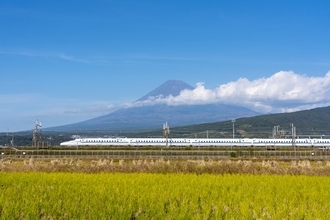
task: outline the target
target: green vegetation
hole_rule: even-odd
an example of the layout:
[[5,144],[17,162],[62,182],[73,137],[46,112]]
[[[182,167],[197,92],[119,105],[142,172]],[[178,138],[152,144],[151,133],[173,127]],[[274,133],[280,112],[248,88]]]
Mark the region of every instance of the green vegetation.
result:
[[[321,137],[323,134],[325,138],[330,138],[330,130],[329,126],[330,122],[330,107],[323,107],[314,109],[288,113],[262,115],[253,117],[239,118],[235,120],[235,138],[268,138],[272,137],[272,133],[274,126],[280,126],[280,130],[284,130],[284,135],[291,136],[291,129],[290,124],[293,123],[296,128],[297,137]],[[171,127],[171,137],[196,138],[232,138],[233,125],[231,120],[219,122],[177,127]],[[140,131],[134,132],[122,132],[121,135],[131,137],[157,137],[162,135],[162,129],[145,132]],[[169,124],[171,126],[170,121]]]
[[330,179],[326,177],[312,176],[245,175],[177,174],[148,174],[142,173],[138,174],[110,173],[87,174],[79,173],[0,173],[0,219],[150,219],[329,219],[330,215],[328,211],[330,207],[329,199],[330,193],[326,186],[330,185]]
[[[235,120],[235,137],[240,138],[271,138],[274,126],[280,126],[280,129],[283,129],[287,135],[291,135],[291,129],[290,124],[293,123],[296,128],[297,135],[303,137],[324,135],[324,137],[329,138],[330,136],[330,130],[329,126],[330,122],[330,107],[322,107],[313,109],[289,113],[273,114],[244,118],[239,118]],[[171,137],[193,137],[204,138],[208,137],[231,138],[232,134],[233,125],[231,120],[223,121],[222,122],[208,123],[196,125],[171,128]],[[156,133],[149,132],[145,135],[155,135]]]

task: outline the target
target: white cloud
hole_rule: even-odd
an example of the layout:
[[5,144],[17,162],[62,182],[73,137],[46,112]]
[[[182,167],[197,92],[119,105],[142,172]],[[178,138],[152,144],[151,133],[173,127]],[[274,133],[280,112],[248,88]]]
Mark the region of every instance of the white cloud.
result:
[[4,94],[0,96],[0,133],[8,129],[12,131],[29,130],[33,128],[34,122],[37,118],[42,121],[44,127],[49,127],[73,123],[82,121],[104,115],[112,112],[119,107],[106,101],[73,99],[61,99],[47,96],[43,94]]
[[26,103],[28,102],[35,101],[37,99],[37,95],[35,94],[0,94],[0,103],[3,107],[4,104]]
[[106,101],[74,99],[62,99],[46,96],[42,94],[30,93],[25,94],[0,94],[0,106],[3,106],[0,109],[0,115],[6,115],[9,117],[35,117],[57,115],[82,115],[91,117],[106,114],[115,110],[119,107]]
[[11,55],[24,56],[31,57],[35,57],[52,58],[75,62],[82,63],[91,63],[92,61],[90,60],[78,58],[67,54],[62,52],[45,52],[30,50],[10,50],[6,51],[2,50],[1,49],[0,54]]
[[126,107],[158,104],[177,105],[188,105],[201,104],[220,103],[244,106],[257,111],[264,112],[287,112],[329,105],[330,103],[330,71],[323,77],[309,77],[305,75],[300,75],[290,71],[280,71],[267,78],[262,78],[251,81],[245,78],[241,78],[236,81],[221,85],[214,89],[206,89],[203,83],[197,83],[195,90],[187,90],[181,91],[180,95],[176,96],[160,97],[150,97],[148,100],[125,105]]

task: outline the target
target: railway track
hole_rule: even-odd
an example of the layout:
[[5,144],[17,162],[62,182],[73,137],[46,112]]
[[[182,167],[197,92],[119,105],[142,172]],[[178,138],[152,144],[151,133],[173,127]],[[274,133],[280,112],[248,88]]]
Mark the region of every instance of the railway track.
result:
[[43,150],[35,150],[11,148],[1,149],[0,157],[3,158],[103,158],[126,159],[156,159],[160,158],[169,159],[215,159],[238,158],[255,158],[300,159],[330,159],[330,151],[322,150],[304,149],[306,150],[274,150],[270,151],[264,150],[207,150],[200,149],[188,150],[173,150],[169,149],[145,150],[138,149],[130,150],[91,150],[81,149],[53,150],[41,149]]

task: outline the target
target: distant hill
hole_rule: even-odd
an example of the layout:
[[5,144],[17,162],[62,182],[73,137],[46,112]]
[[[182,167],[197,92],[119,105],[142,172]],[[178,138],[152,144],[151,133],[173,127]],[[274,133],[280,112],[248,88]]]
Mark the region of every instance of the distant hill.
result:
[[[112,113],[89,120],[77,123],[45,129],[55,131],[86,130],[139,130],[160,128],[164,122],[168,122],[173,126],[179,126],[204,123],[211,122],[222,121],[234,118],[254,116],[261,114],[243,107],[220,104],[194,105],[169,106],[164,104],[157,104],[150,106],[145,106],[126,108],[120,109]],[[166,97],[170,95],[176,96],[180,94],[180,91],[188,89],[190,90],[195,88],[179,80],[170,80],[136,101],[142,101],[146,100],[151,96],[157,97],[159,96]]]
[[[330,106],[327,107],[324,107],[288,113],[271,114],[267,115],[262,115],[251,117],[245,117],[236,119],[234,124],[235,130],[235,137],[244,138],[271,137],[274,126],[279,126],[279,130],[283,130],[285,136],[291,136],[291,124],[293,124],[296,129],[297,138],[316,137],[314,136],[320,137],[324,134],[324,137],[330,138]],[[233,124],[231,120],[212,123],[207,123],[195,125],[172,128],[172,135],[176,135],[181,136],[190,134],[190,136],[199,135],[206,135],[207,130],[209,137],[213,136],[220,137],[232,137]]]

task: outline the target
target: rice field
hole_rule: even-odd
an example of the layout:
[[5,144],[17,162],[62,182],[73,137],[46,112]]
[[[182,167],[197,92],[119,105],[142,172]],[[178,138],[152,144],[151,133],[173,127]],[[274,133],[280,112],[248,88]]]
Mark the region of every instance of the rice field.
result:
[[330,219],[330,191],[328,187],[330,183],[330,178],[326,176],[284,175],[219,174],[173,173],[103,173],[47,172],[0,172],[0,219],[152,219]]
[[307,175],[315,175],[330,176],[330,160],[279,160],[243,159],[205,160],[183,160],[145,159],[116,159],[98,159],[98,160],[82,158],[47,159],[43,158],[15,159],[5,158],[0,160],[0,172],[68,172],[91,173],[110,172],[133,173],[188,173],[201,174],[205,173],[214,174],[256,174]]

